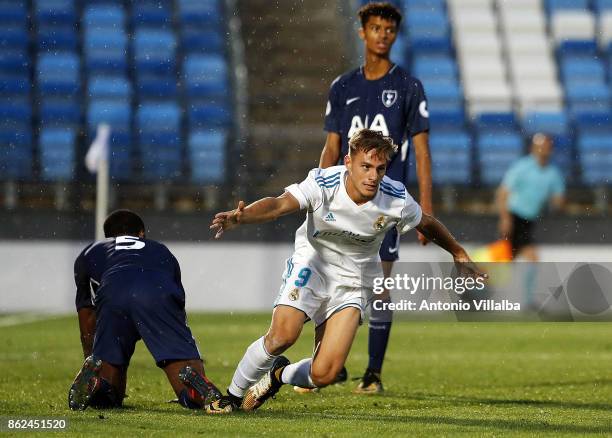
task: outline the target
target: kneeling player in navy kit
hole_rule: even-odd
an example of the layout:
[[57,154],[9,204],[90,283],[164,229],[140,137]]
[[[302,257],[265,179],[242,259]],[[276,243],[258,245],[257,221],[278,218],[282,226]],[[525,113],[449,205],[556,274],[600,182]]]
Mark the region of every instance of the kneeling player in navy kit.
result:
[[84,410],[87,406],[106,408],[121,406],[125,395],[127,369],[137,341],[141,338],[159,366],[164,370],[180,404],[188,408],[197,409],[221,396],[216,387],[206,378],[198,348],[186,321],[184,289],[182,285],[179,264],[167,247],[156,241],[145,239],[145,227],[141,217],[128,210],[117,210],[108,216],[104,224],[105,239],[86,246],[75,261],[74,272],[77,289],[76,303],[85,362],[69,390],[69,407],[74,410]]

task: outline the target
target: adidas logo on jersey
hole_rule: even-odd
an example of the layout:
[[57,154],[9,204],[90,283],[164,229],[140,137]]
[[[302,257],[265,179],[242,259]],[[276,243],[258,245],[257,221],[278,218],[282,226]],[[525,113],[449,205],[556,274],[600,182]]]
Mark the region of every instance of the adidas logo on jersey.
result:
[[335,222],[336,220],[332,212],[330,212],[325,216],[324,221],[329,222]]

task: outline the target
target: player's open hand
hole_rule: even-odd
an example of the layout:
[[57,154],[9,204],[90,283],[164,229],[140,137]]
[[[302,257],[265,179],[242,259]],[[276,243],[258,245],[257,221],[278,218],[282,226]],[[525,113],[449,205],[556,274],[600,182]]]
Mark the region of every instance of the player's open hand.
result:
[[476,264],[472,261],[466,252],[464,252],[453,257],[455,265],[458,275],[462,277],[467,277],[488,279],[488,274],[480,270]]
[[245,206],[244,201],[239,201],[236,209],[230,211],[222,212],[216,214],[209,229],[216,230],[215,239],[217,239],[221,237],[224,231],[232,229],[237,227],[240,223],[241,219]]

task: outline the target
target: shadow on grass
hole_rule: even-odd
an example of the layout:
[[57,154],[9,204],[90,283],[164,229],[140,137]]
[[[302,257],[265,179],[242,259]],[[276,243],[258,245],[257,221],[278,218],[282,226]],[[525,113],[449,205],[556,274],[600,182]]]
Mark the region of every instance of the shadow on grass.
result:
[[[478,405],[483,404],[488,405],[507,406],[518,405],[538,407],[546,407],[564,409],[574,409],[599,410],[608,412],[612,411],[612,403],[584,403],[567,401],[553,400],[521,399],[508,399],[486,398],[458,396],[453,396],[433,394],[409,394],[404,398],[415,400],[434,400],[447,403],[460,403],[472,405]],[[581,385],[585,384],[602,383],[607,384],[612,383],[612,380],[601,379],[587,382],[565,382],[557,386]],[[542,384],[532,386],[554,386],[550,385]]]
[[[450,416],[414,415],[381,415],[377,413],[369,417],[360,415],[358,422],[380,422],[402,424],[421,424],[435,426],[446,425],[451,426],[484,428],[523,432],[552,432],[581,434],[592,433],[612,433],[612,425],[598,426],[567,424],[559,424],[542,421],[522,420],[508,420],[497,418],[486,419],[482,418],[458,418]],[[356,415],[324,413],[318,412],[289,412],[285,410],[279,411],[260,411],[254,414],[253,419],[257,418],[275,420],[281,417],[285,420],[301,420],[310,417],[320,420],[329,420],[334,421],[345,420],[351,423],[356,423]]]

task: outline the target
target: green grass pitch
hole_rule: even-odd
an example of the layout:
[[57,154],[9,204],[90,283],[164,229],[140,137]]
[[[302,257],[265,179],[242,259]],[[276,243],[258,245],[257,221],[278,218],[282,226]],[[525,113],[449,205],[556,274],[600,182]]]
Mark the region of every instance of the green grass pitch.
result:
[[[164,375],[155,365],[143,345],[139,343],[128,374],[128,397],[122,410],[70,412],[67,407],[67,388],[82,362],[76,316],[0,327],[0,415],[3,419],[23,416],[68,417],[68,435],[143,436],[261,436],[307,435],[312,436],[487,436],[516,435],[521,436],[612,435],[612,325],[604,323],[430,323],[399,321],[394,325],[383,376],[388,392],[379,396],[358,396],[351,393],[354,382],[327,388],[317,394],[298,395],[288,386],[255,413],[212,417],[165,402],[174,396]],[[224,315],[192,314],[189,323],[205,357],[207,374],[223,389],[228,385],[235,366],[249,343],[264,333],[269,321],[269,315],[236,314]],[[367,330],[361,328],[347,364],[351,378],[362,372],[367,360]],[[291,360],[297,360],[311,353],[313,329],[309,323],[299,343],[286,353]]]

